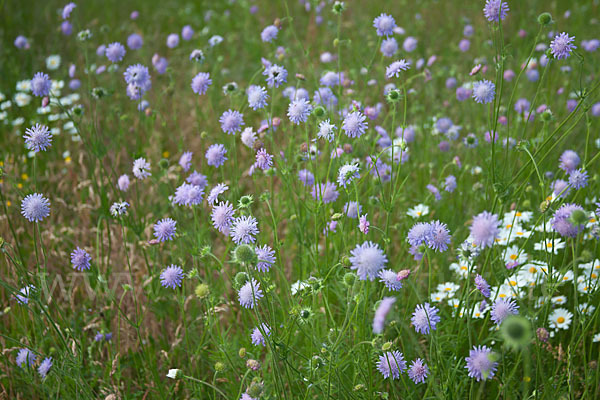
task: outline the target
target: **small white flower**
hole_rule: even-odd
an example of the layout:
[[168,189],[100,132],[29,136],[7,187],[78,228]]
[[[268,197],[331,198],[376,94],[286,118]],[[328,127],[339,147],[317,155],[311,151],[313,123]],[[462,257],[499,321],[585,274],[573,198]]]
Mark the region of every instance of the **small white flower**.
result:
[[183,376],[183,372],[179,369],[169,369],[169,371],[167,375],[168,378],[175,379],[179,379]]
[[409,216],[413,218],[419,218],[419,217],[427,215],[429,212],[429,207],[426,205],[422,204],[418,204],[418,205],[412,208],[408,209],[407,214]]
[[573,314],[567,310],[563,308],[558,308],[551,313],[549,317],[549,327],[556,329],[568,329],[570,325],[572,320]]
[[55,70],[59,68],[61,63],[61,57],[58,55],[50,55],[46,60],[46,65],[47,69],[51,70]]

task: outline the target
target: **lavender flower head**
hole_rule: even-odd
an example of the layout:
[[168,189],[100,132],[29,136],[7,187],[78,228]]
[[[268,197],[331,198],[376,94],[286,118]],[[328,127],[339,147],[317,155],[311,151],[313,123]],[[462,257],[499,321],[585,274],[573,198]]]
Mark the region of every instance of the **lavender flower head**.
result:
[[16,300],[18,304],[24,305],[28,304],[29,300],[29,297],[34,289],[35,291],[35,286],[33,285],[28,285],[20,289],[19,293],[15,295],[15,300]]
[[518,314],[519,307],[516,303],[512,298],[500,298],[495,301],[492,306],[491,314],[491,318],[498,326],[509,316]]
[[509,10],[508,4],[500,0],[487,0],[483,10],[484,11],[484,15],[488,21],[493,22],[499,22],[500,20],[504,20]]
[[312,107],[310,103],[304,99],[297,99],[292,101],[289,105],[287,114],[291,122],[297,125],[302,122],[306,122],[312,110]]
[[243,118],[243,114],[235,110],[229,109],[223,113],[219,120],[222,129],[224,133],[230,134],[234,134],[239,131],[244,124]]
[[139,158],[135,160],[134,161],[132,171],[134,176],[139,179],[142,180],[150,176],[151,176],[150,168],[150,164],[144,159],[146,158]]
[[253,277],[242,286],[238,292],[238,298],[240,305],[246,308],[254,308],[258,300],[263,297],[263,293],[260,288],[260,284]]
[[16,362],[19,367],[24,368],[27,364],[31,367],[33,366],[37,357],[32,351],[26,348],[21,348],[18,353],[16,358]]
[[317,138],[322,138],[328,141],[328,142],[332,142],[334,138],[335,134],[336,126],[333,124],[331,124],[329,119],[322,121],[319,124],[319,130],[317,134]]
[[50,201],[41,194],[37,193],[26,195],[21,204],[21,213],[28,221],[33,222],[37,222],[41,221],[45,218],[50,214]]
[[143,39],[139,34],[135,33],[132,33],[127,39],[127,45],[130,49],[135,50],[136,50],[142,47],[143,43]]
[[578,169],[571,172],[569,176],[569,185],[575,189],[581,189],[587,186],[588,184],[588,179],[589,179],[587,171],[586,171],[582,169]]
[[429,370],[427,364],[425,364],[423,360],[417,357],[411,364],[408,370],[408,375],[411,380],[416,384],[423,383],[429,374]]
[[557,231],[561,236],[574,238],[586,227],[583,225],[574,225],[570,219],[571,215],[575,210],[584,211],[582,207],[576,204],[567,203],[562,205],[555,213],[553,217],[550,221],[555,231]]
[[414,247],[418,247],[426,242],[428,236],[430,232],[431,227],[429,223],[418,222],[410,229],[408,233],[407,238],[409,244]]
[[36,124],[31,127],[26,129],[24,136],[26,148],[35,152],[45,151],[51,146],[52,138],[52,134],[49,129],[45,126],[40,124]]
[[231,239],[237,244],[245,244],[254,243],[256,240],[255,236],[259,233],[258,224],[257,220],[252,216],[242,216],[234,219],[230,232]]
[[500,231],[498,227],[499,223],[498,216],[485,211],[474,217],[470,230],[471,235],[473,238],[473,243],[480,247],[492,247],[496,239],[499,235]]
[[351,263],[351,269],[357,271],[357,274],[360,280],[374,280],[377,276],[380,270],[385,268],[388,260],[384,252],[380,249],[378,245],[368,241],[356,246],[351,252],[351,256],[349,259]]
[[450,233],[447,227],[447,225],[436,220],[429,224],[429,230],[427,235],[425,241],[428,247],[434,250],[443,252],[448,249],[448,245],[451,241]]
[[226,235],[229,235],[231,225],[234,219],[234,210],[231,204],[227,200],[225,203],[221,202],[213,208],[211,215],[211,219],[214,227],[220,232]]
[[173,264],[163,270],[160,275],[161,285],[164,287],[174,289],[180,287],[184,276],[182,268]]
[[258,246],[255,249],[256,255],[258,259],[258,262],[255,267],[259,271],[264,272],[268,272],[270,268],[276,261],[275,252],[271,247],[267,245],[263,245],[262,247]]
[[268,86],[277,88],[283,83],[287,82],[287,77],[288,73],[286,69],[276,64],[271,64],[263,70],[263,75],[265,75]]
[[53,364],[52,362],[52,358],[50,357],[46,357],[38,367],[38,374],[40,375],[41,379],[45,379],[49,371]]
[[386,287],[390,291],[397,291],[401,289],[402,285],[401,281],[397,279],[397,273],[388,269],[384,269],[386,270],[382,270],[377,274],[381,281]]
[[339,193],[336,189],[336,185],[328,181],[323,184],[314,184],[311,194],[314,199],[318,201],[323,201],[325,204],[333,202],[339,197]]
[[51,85],[51,81],[48,75],[42,72],[37,72],[31,80],[30,84],[31,90],[34,96],[41,97],[48,96],[50,93]]
[[388,36],[393,35],[396,24],[394,18],[391,16],[383,13],[376,17],[373,22],[373,26],[376,28],[377,36]]
[[559,168],[563,170],[569,174],[577,168],[580,163],[580,158],[576,152],[572,150],[567,150],[562,153],[559,159]]
[[392,379],[399,379],[400,373],[406,371],[406,363],[403,357],[403,354],[398,351],[394,351],[390,352],[386,352],[379,357],[379,361],[377,365],[378,369],[385,379],[392,377]]
[[360,177],[358,165],[352,163],[348,163],[339,168],[337,181],[339,186],[346,188],[351,182]]
[[488,80],[482,80],[474,83],[473,86],[473,91],[472,96],[476,102],[482,104],[486,104],[492,102],[495,96],[495,84]]
[[411,323],[412,323],[416,331],[423,334],[429,334],[430,330],[436,330],[437,323],[439,323],[441,319],[438,315],[439,309],[435,307],[431,307],[428,302],[423,305],[417,305],[411,319]]
[[313,186],[315,181],[314,176],[310,171],[306,169],[301,169],[303,170],[298,171],[298,179],[302,182],[304,186]]
[[207,160],[207,164],[218,168],[219,167],[224,164],[224,162],[228,159],[225,155],[227,152],[226,148],[221,144],[214,144],[209,147],[206,152],[205,156]]
[[358,111],[355,111],[348,114],[343,120],[342,129],[347,136],[351,138],[359,137],[363,135],[368,126],[366,122],[366,118],[363,114]]
[[492,350],[485,346],[474,346],[472,350],[470,350],[469,356],[465,359],[467,363],[465,367],[468,371],[468,377],[474,378],[478,381],[490,379],[494,376],[498,363],[493,360],[493,354]]
[[110,44],[106,47],[105,54],[109,61],[116,63],[122,61],[126,53],[125,47],[121,43],[115,42]]
[[180,158],[178,163],[184,171],[188,171],[189,170],[191,166],[191,162],[193,154],[192,152],[188,151],[182,154]]
[[172,240],[175,235],[176,231],[176,221],[170,218],[166,218],[158,221],[154,226],[154,235],[156,239],[160,242],[169,241],[167,240]]
[[184,183],[176,189],[174,198],[173,199],[173,204],[187,206],[192,206],[197,205],[201,203],[203,198],[204,190],[201,186],[194,185],[192,184]]
[[90,264],[92,259],[90,255],[83,249],[77,247],[71,254],[71,261],[73,268],[79,271],[90,270]]
[[408,70],[410,67],[410,62],[405,61],[407,60],[402,59],[394,62],[389,65],[386,69],[386,78],[399,77],[400,72]]
[[481,275],[477,274],[474,280],[475,285],[477,289],[484,297],[489,298],[491,294],[490,287],[490,286],[487,282]]
[[251,85],[247,90],[247,100],[249,104],[250,108],[254,110],[261,109],[267,105],[267,101],[269,97],[267,91],[264,87],[255,85]]
[[191,87],[194,93],[201,95],[205,94],[208,88],[212,83],[209,73],[201,72],[194,76],[191,83]]
[[76,4],[72,2],[69,3],[63,7],[62,14],[62,18],[66,20],[67,19],[71,16],[70,15],[75,8],[76,8]]
[[270,25],[263,29],[261,33],[261,40],[264,42],[270,42],[276,38],[278,34],[278,28],[274,25]]
[[[262,345],[264,348],[265,344],[265,339],[259,327],[255,327],[252,332],[251,335],[251,341],[253,345],[257,346]],[[270,330],[269,326],[265,323],[261,324],[262,331],[263,331],[265,335],[270,336]]]
[[375,313],[373,321],[373,332],[376,334],[380,334],[383,330],[385,324],[385,320],[387,316],[387,314],[391,311],[392,307],[396,300],[396,297],[384,297],[380,303]]
[[120,190],[124,192],[128,190],[130,184],[130,180],[128,175],[126,174],[124,174],[119,177],[117,182],[117,186],[119,189]]
[[565,59],[569,57],[571,53],[576,47],[573,43],[576,37],[571,37],[566,33],[564,32],[555,36],[550,45],[551,52],[555,59]]
[[223,183],[219,183],[212,188],[208,196],[207,197],[207,203],[212,204],[213,204],[219,201],[218,196],[223,193],[229,189],[228,185],[227,185]]

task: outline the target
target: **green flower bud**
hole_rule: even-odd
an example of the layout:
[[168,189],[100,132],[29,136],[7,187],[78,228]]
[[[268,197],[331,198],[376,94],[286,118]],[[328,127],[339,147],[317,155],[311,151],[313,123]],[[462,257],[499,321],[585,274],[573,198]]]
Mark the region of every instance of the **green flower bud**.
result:
[[198,298],[201,299],[205,298],[209,295],[210,291],[209,285],[205,284],[206,283],[202,283],[198,285],[197,285],[195,289],[195,293]]
[[551,14],[547,12],[543,12],[545,13],[540,14],[537,18],[538,23],[543,26],[546,26],[554,22],[553,21]]
[[235,248],[234,253],[234,257],[236,262],[248,265],[254,265],[258,262],[258,258],[253,247],[252,247],[247,244],[241,244]]

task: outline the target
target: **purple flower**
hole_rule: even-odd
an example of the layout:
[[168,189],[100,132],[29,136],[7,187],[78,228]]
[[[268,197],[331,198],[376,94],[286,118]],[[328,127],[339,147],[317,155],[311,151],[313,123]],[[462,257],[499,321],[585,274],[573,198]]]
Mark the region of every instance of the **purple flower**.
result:
[[144,159],[146,158],[139,158],[135,160],[134,161],[132,171],[134,176],[139,179],[142,180],[150,176],[151,176],[150,168],[150,164]]
[[310,171],[306,169],[301,169],[303,170],[298,171],[298,178],[304,185],[305,186],[313,186],[315,181],[314,176]]
[[267,245],[263,245],[262,247],[256,246],[255,250],[258,260],[259,260],[255,268],[262,272],[268,272],[270,268],[276,261],[275,252],[271,247]]
[[42,194],[37,193],[26,195],[21,204],[21,212],[24,217],[31,222],[37,222],[41,221],[45,218],[50,214],[50,204],[49,200],[42,195]]
[[571,189],[571,186],[565,181],[561,179],[559,179],[551,183],[551,188],[555,196],[562,198],[565,198],[569,193]]
[[229,235],[231,225],[234,219],[234,210],[231,204],[227,200],[225,203],[221,202],[216,206],[212,209],[211,218],[213,225],[217,230],[226,235]]
[[106,56],[111,62],[116,63],[121,61],[125,55],[126,51],[125,47],[121,44],[117,42],[115,42],[110,44],[106,47],[105,54]]
[[174,48],[178,46],[179,42],[179,38],[178,34],[174,33],[170,34],[169,34],[166,41],[166,44],[168,48]]
[[495,94],[495,85],[491,81],[487,80],[482,80],[474,83],[473,86],[473,92],[472,96],[476,102],[482,104],[486,104],[492,102],[494,98]]
[[62,11],[62,17],[63,19],[67,19],[69,18],[72,11],[76,8],[76,4],[72,2],[71,2],[64,6],[64,7]]
[[391,37],[383,40],[381,44],[380,50],[382,54],[386,57],[391,57],[397,52],[398,48],[398,44],[395,38]]
[[156,239],[160,242],[169,241],[167,240],[172,240],[175,235],[176,231],[176,221],[170,218],[166,218],[158,221],[154,226],[154,235]]
[[472,350],[470,350],[469,356],[465,359],[467,363],[465,367],[468,371],[468,376],[477,380],[477,381],[486,380],[493,377],[499,363],[493,361],[494,357],[491,349],[485,346],[474,346]]
[[32,368],[34,364],[37,357],[32,351],[26,348],[21,348],[18,353],[16,358],[16,362],[19,367],[23,368],[27,363]]
[[72,24],[68,21],[63,21],[61,24],[61,29],[62,33],[66,36],[68,36],[72,34]]
[[359,245],[358,245],[350,252],[351,256],[349,259],[351,263],[351,269],[357,271],[357,274],[360,280],[374,280],[377,276],[380,270],[385,268],[388,260],[384,252],[380,249],[378,245],[369,241],[367,241]]
[[201,203],[203,198],[204,190],[202,187],[186,183],[184,183],[176,189],[174,198],[173,199],[173,203],[177,205],[190,206],[196,205]]
[[348,137],[352,138],[359,137],[364,134],[368,126],[366,122],[365,123],[366,118],[363,114],[358,111],[350,112],[343,120],[342,128],[344,132]]
[[428,302],[423,305],[417,305],[411,319],[411,323],[412,323],[416,331],[422,334],[429,334],[430,330],[436,330],[437,323],[439,323],[441,319],[438,315],[439,309],[435,307],[431,307]]
[[141,64],[136,64],[128,66],[128,67],[124,73],[124,78],[126,83],[131,84],[146,90],[150,81],[150,75],[147,67]]
[[21,35],[18,35],[14,42],[15,47],[19,49],[25,49],[29,48],[29,44],[27,38]]
[[399,77],[400,72],[408,70],[410,67],[410,62],[405,61],[407,60],[402,59],[394,62],[389,65],[386,69],[386,78]]
[[205,94],[208,88],[212,83],[209,73],[200,72],[193,78],[191,83],[191,87],[194,93],[201,95]]
[[409,36],[404,40],[403,45],[403,49],[407,52],[411,52],[415,50],[417,46],[418,42],[417,39],[411,36]]
[[31,80],[30,84],[32,92],[34,96],[41,97],[48,96],[50,93],[51,85],[51,81],[48,75],[42,72],[37,72]]
[[204,189],[207,185],[208,184],[206,176],[196,171],[194,171],[186,178],[186,182],[187,182],[193,185],[198,186],[201,188],[199,189]]
[[138,34],[134,33],[129,36],[127,40],[127,45],[130,49],[135,50],[136,50],[142,47],[143,43],[143,41],[142,37]]
[[190,169],[193,153],[189,151],[182,153],[178,163],[184,171],[188,171]]
[[336,185],[328,181],[323,184],[314,184],[311,194],[314,199],[318,201],[323,201],[325,204],[333,202],[339,197],[339,193],[336,189]]
[[359,229],[363,234],[367,234],[369,230],[370,224],[370,223],[367,219],[367,214],[366,214],[359,216],[359,226],[358,224]]
[[266,171],[270,169],[273,165],[273,156],[268,153],[264,148],[261,148],[256,154],[256,160],[254,164],[254,166]]
[[205,156],[207,160],[207,164],[218,168],[219,167],[224,164],[224,162],[228,159],[225,155],[227,152],[226,148],[221,144],[214,144],[209,147],[206,152]]
[[267,91],[264,87],[255,85],[251,85],[247,90],[247,99],[250,107],[254,110],[263,108],[267,105],[267,101],[269,97]]
[[229,109],[223,113],[219,120],[222,130],[226,133],[235,135],[236,132],[241,130],[241,126],[244,125],[243,116],[239,111]]
[[456,179],[455,176],[451,175],[450,175],[446,177],[444,183],[444,190],[451,193],[456,189],[457,185]]
[[427,237],[430,233],[430,227],[431,229],[430,223],[418,222],[410,229],[408,233],[407,238],[409,244],[414,247],[418,247],[426,242]]
[[[253,345],[257,346],[262,345],[264,348],[265,344],[265,339],[261,330],[259,327],[255,327],[252,332],[251,335],[251,341]],[[270,329],[268,325],[264,323],[262,323],[260,327],[266,336],[270,336]]]
[[446,224],[440,222],[436,220],[430,223],[428,233],[426,237],[425,236],[425,241],[428,247],[434,250],[443,252],[448,249],[448,245],[451,241],[450,234]]
[[566,33],[564,32],[555,36],[550,45],[551,52],[555,59],[565,59],[569,57],[573,49],[577,48],[573,43],[576,37],[571,37]]
[[484,15],[488,21],[493,22],[499,22],[500,20],[504,20],[509,10],[508,4],[500,0],[487,0],[483,10],[484,11]]
[[18,304],[24,305],[28,304],[31,292],[35,290],[35,286],[33,285],[28,285],[20,289],[19,294],[15,294],[15,300],[16,300]]
[[339,186],[346,188],[351,182],[360,177],[358,165],[352,163],[348,163],[339,168],[337,181]]
[[498,326],[510,315],[514,315],[518,314],[519,307],[513,299],[509,298],[501,298],[496,300],[492,306],[491,314],[491,318]]
[[129,175],[124,174],[119,177],[117,182],[117,186],[119,189],[120,190],[124,192],[128,190],[130,184],[130,180],[128,176]]
[[569,178],[569,185],[574,188],[577,189],[581,189],[587,186],[588,184],[588,174],[585,170],[581,169],[579,169],[571,172]]
[[401,289],[402,287],[402,282],[397,280],[397,273],[388,269],[384,269],[386,270],[381,270],[378,274],[379,279],[380,277],[380,282],[384,283],[384,284],[389,291],[397,291]]
[[563,170],[569,174],[577,168],[580,163],[580,158],[576,152],[572,150],[567,150],[562,153],[559,159],[559,168]]
[[49,371],[53,364],[52,362],[52,358],[50,357],[46,357],[38,367],[38,374],[40,375],[41,379],[45,379]]
[[485,211],[474,217],[470,230],[471,235],[473,238],[473,243],[480,247],[492,247],[496,239],[499,235],[500,229],[498,228],[499,222],[497,215]]
[[457,100],[462,102],[463,101],[467,100],[473,94],[473,90],[461,86],[456,89],[456,96]]
[[312,110],[312,107],[309,102],[304,99],[297,99],[292,101],[289,105],[287,114],[291,122],[297,125],[302,122],[306,122]]
[[270,42],[276,38],[278,34],[278,28],[274,25],[270,25],[263,29],[261,33],[261,40],[264,42]]
[[426,184],[426,189],[433,195],[436,201],[440,201],[442,197],[438,189],[434,185],[430,184],[428,184],[427,186]]
[[79,271],[90,270],[91,256],[83,249],[77,247],[71,254],[71,261],[73,268]]
[[481,275],[477,274],[474,280],[475,285],[477,289],[484,297],[489,298],[491,294],[490,287],[490,286],[487,282]]
[[277,88],[283,83],[287,82],[287,70],[284,68],[275,64],[271,64],[270,66],[266,67],[262,74],[266,76],[266,79],[269,87],[273,87]]
[[263,293],[260,288],[260,284],[253,277],[242,286],[238,292],[238,297],[240,305],[246,308],[254,308],[258,300],[263,297]]
[[40,124],[36,124],[30,128],[27,128],[24,135],[25,140],[26,148],[35,152],[44,151],[51,146],[52,134],[46,126]]
[[423,383],[429,374],[429,370],[427,364],[425,364],[423,360],[417,357],[411,364],[408,370],[408,375],[411,380],[416,384]]
[[163,74],[165,73],[168,66],[168,62],[166,58],[160,56],[159,54],[155,53],[153,57],[152,58],[152,63],[155,69],[159,74]]
[[257,225],[257,220],[252,216],[242,216],[234,219],[230,232],[231,239],[237,244],[245,244],[254,243],[256,239],[255,237],[259,232]]
[[182,280],[184,275],[181,267],[172,264],[161,272],[160,276],[161,284],[164,287],[174,289],[181,287]]
[[398,351],[393,351],[391,352],[386,352],[379,357],[379,361],[377,365],[378,369],[385,379],[389,378],[390,376],[394,379],[399,379],[400,373],[406,371],[406,362],[404,361],[403,354]]
[[331,124],[329,119],[322,121],[319,124],[319,130],[317,134],[317,138],[322,138],[328,141],[328,142],[332,142],[334,138],[335,134],[336,126],[333,124]]
[[570,219],[571,215],[575,210],[584,211],[582,207],[576,204],[567,203],[562,205],[555,213],[553,217],[550,221],[555,231],[557,231],[561,236],[568,237],[575,237],[584,229],[585,225],[574,225]]
[[183,40],[184,40],[188,41],[192,39],[194,32],[193,28],[189,25],[185,25],[182,29],[181,35]]
[[208,196],[207,197],[207,203],[212,204],[213,204],[218,201],[219,201],[218,196],[228,190],[229,188],[226,184],[222,183],[220,183],[211,189],[211,190]]
[[373,333],[380,334],[383,330],[385,324],[385,320],[387,316],[387,314],[391,311],[392,307],[396,300],[396,297],[384,297],[380,303],[375,313],[373,321]]
[[395,19],[391,16],[383,13],[376,17],[373,22],[373,26],[376,28],[377,36],[388,36],[393,35],[394,31],[393,31],[396,26]]
[[358,216],[362,211],[362,207],[358,202],[354,201],[350,201],[345,204],[343,208],[343,212],[350,218],[357,218]]

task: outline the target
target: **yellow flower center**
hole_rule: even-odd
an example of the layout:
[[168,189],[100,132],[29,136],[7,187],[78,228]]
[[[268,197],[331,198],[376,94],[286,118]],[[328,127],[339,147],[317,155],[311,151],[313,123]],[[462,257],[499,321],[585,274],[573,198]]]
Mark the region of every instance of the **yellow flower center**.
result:
[[516,254],[512,254],[511,256],[510,254],[510,259],[515,260],[517,259],[517,255]]
[[565,322],[565,318],[561,316],[562,317],[558,317],[557,320],[558,323],[563,323]]

